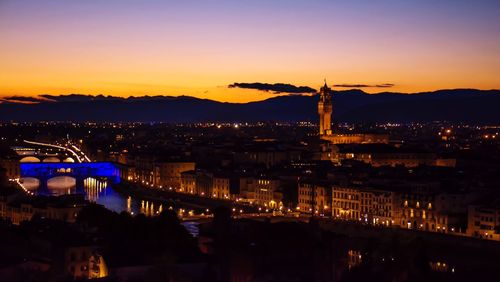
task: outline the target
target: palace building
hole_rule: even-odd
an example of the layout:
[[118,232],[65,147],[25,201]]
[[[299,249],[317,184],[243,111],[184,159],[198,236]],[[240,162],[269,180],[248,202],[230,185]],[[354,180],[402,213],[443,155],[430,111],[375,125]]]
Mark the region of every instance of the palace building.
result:
[[319,95],[318,109],[319,119],[319,132],[320,138],[333,144],[359,144],[382,143],[387,144],[389,141],[389,136],[385,134],[334,134],[331,127],[333,107],[332,98],[332,90],[327,85],[326,80],[324,86],[320,88]]

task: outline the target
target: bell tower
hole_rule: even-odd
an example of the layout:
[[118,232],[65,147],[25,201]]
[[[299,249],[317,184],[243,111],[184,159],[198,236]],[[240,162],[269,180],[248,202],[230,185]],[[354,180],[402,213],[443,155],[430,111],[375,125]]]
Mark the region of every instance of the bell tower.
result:
[[327,86],[326,79],[325,80],[325,85],[320,89],[319,94],[318,110],[319,116],[319,132],[320,136],[328,136],[332,135],[331,125],[332,105],[332,93],[331,89]]

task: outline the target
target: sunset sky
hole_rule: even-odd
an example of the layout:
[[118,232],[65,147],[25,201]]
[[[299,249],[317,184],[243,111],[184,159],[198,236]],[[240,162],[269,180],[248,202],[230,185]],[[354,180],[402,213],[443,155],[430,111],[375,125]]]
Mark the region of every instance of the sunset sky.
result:
[[395,84],[392,88],[363,87],[369,93],[385,91],[414,92],[450,88],[500,89],[500,0],[408,1],[332,1],[298,0],[164,1],[90,0],[80,1],[0,0],[0,96],[83,93],[121,96],[156,95],[187,95],[224,101],[239,102],[259,100],[271,97],[272,93],[226,87],[235,82],[287,83],[318,88],[325,77],[331,84]]

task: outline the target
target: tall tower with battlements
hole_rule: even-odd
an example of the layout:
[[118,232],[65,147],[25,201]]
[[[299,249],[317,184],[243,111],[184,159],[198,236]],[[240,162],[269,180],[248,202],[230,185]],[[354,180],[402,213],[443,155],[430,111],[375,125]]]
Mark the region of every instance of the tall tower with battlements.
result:
[[319,132],[320,136],[328,136],[332,135],[331,123],[332,109],[332,93],[331,89],[327,86],[326,79],[324,86],[320,88],[319,95],[318,109],[319,117]]

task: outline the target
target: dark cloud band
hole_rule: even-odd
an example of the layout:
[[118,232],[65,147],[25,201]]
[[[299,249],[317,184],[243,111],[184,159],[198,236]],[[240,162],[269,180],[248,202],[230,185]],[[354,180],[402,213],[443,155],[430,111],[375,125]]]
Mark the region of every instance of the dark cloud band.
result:
[[295,94],[304,93],[314,93],[317,91],[311,87],[305,86],[297,86],[289,84],[279,83],[272,84],[264,83],[240,83],[236,82],[227,86],[230,88],[234,88],[253,89],[263,91],[271,91],[277,94],[282,93],[291,93]]
[[389,88],[395,86],[394,84],[390,83],[384,83],[382,84],[369,85],[367,84],[338,84],[334,85],[334,87],[349,88]]

